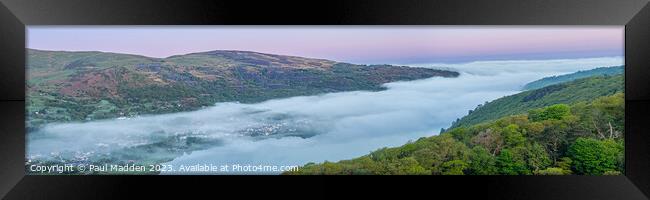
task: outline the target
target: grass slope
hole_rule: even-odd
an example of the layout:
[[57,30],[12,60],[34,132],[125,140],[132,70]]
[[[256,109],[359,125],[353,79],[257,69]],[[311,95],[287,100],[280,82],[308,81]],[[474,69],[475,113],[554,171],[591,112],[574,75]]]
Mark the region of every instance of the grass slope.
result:
[[531,109],[544,107],[559,103],[570,104],[576,103],[582,101],[588,101],[603,96],[611,95],[619,92],[623,92],[624,88],[624,79],[623,75],[610,76],[606,75],[579,79],[569,82],[552,85],[542,88],[523,92],[513,95],[500,98],[479,106],[469,112],[469,114],[454,122],[450,128],[469,126],[483,122],[497,119],[505,116],[524,113]]

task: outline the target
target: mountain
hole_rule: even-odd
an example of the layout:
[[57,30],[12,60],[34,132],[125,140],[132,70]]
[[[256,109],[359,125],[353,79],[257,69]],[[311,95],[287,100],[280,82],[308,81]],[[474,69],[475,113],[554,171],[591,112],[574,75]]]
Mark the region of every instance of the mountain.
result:
[[551,85],[555,84],[562,83],[578,79],[590,77],[594,76],[613,75],[624,74],[624,66],[613,66],[611,67],[602,67],[589,70],[575,72],[575,73],[568,74],[543,78],[539,80],[534,81],[527,84],[523,87],[523,90],[530,90],[537,89]]
[[526,91],[513,95],[500,98],[477,106],[474,110],[470,110],[468,114],[454,122],[450,128],[469,126],[483,122],[497,119],[505,116],[524,113],[531,109],[543,107],[561,103],[568,104],[572,104],[584,101],[589,101],[599,97],[613,94],[624,91],[624,79],[623,75],[616,75],[612,76],[607,75],[603,76],[596,76],[548,86],[538,89]]
[[384,89],[381,85],[389,82],[414,80],[437,76],[446,77],[457,77],[458,73],[453,71],[386,65],[358,65],[327,60],[270,54],[246,51],[230,51],[222,50],[178,55],[165,58],[153,58],[136,55],[91,51],[85,52],[47,51],[27,49],[27,95],[28,128],[37,127],[42,124],[52,122],[74,121],[133,116],[144,114],[166,113],[193,110],[219,102],[238,101],[244,103],[253,103],[271,99],[303,95],[313,95],[332,92],[363,90],[375,91]]
[[[596,96],[589,93],[600,87],[615,84],[620,85],[606,90],[623,86],[622,75],[608,77],[593,77],[560,84],[560,88],[551,86],[499,99],[494,101],[508,103],[496,103],[486,106],[506,110],[512,107],[518,111],[509,111],[503,113],[518,113],[494,118],[494,120],[465,124],[434,136],[424,137],[399,147],[379,149],[361,157],[337,162],[309,163],[295,170],[283,172],[288,175],[308,175],[331,174],[340,175],[359,174],[382,175],[388,174],[457,175],[557,175],[577,174],[582,175],[620,175],[624,170],[624,94],[619,90],[604,92]],[[529,104],[522,100],[528,97],[534,97],[535,104]],[[574,92],[572,97],[562,96]],[[547,105],[537,108],[530,108],[538,105]],[[529,109],[517,112],[524,108]]]

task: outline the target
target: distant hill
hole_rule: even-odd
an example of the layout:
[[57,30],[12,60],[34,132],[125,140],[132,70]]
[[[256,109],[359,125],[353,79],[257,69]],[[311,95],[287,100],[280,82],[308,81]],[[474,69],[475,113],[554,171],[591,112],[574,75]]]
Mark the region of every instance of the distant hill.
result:
[[153,58],[136,55],[91,51],[85,52],[47,51],[27,49],[27,99],[28,127],[36,127],[40,124],[52,122],[90,120],[193,110],[219,102],[237,101],[245,103],[252,103],[277,98],[356,90],[383,90],[382,84],[397,81],[405,81],[439,76],[444,77],[457,77],[458,73],[453,71],[386,65],[358,65],[328,60],[269,54],[246,51],[231,51],[221,50],[173,56],[166,58]]
[[530,90],[537,89],[551,85],[588,77],[602,75],[615,75],[624,73],[624,66],[614,66],[610,67],[602,67],[589,70],[575,72],[575,73],[568,74],[543,78],[539,80],[534,81],[527,84],[523,87],[523,90]]
[[623,75],[617,75],[613,76],[596,76],[548,86],[538,89],[526,91],[513,95],[500,98],[479,106],[476,109],[469,111],[469,114],[454,122],[450,128],[453,128],[472,125],[491,120],[495,120],[505,116],[524,113],[531,109],[539,108],[561,103],[567,104],[571,104],[583,101],[589,101],[597,98],[603,96],[611,95],[624,90],[624,83]]

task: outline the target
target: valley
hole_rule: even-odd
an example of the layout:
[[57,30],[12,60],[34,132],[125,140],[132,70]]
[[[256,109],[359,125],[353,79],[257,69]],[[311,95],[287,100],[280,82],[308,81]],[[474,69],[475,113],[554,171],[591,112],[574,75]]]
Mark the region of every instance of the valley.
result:
[[[500,116],[527,112],[529,108],[542,108],[550,103],[590,97],[564,97],[572,91],[593,91],[593,85],[613,88],[592,96],[616,94],[620,76],[594,77],[581,84],[570,84],[559,90],[551,90],[536,95],[540,90],[525,91],[526,95],[520,94],[522,85],[548,76],[585,69],[584,63],[600,62],[599,66],[610,66],[619,63],[616,59],[604,58],[599,60],[577,60],[561,64],[563,71],[543,71],[532,73],[544,60],[529,63],[519,71],[503,71],[495,70],[485,73],[480,67],[488,64],[479,62],[450,67],[459,71],[455,76],[452,71],[422,68],[394,67],[402,65],[363,66],[337,68],[336,64],[329,66],[319,75],[328,74],[339,78],[347,74],[364,78],[349,79],[376,83],[392,80],[376,86],[362,84],[361,86],[349,83],[334,87],[312,87],[317,88],[346,88],[351,90],[303,95],[244,101],[219,102],[186,110],[180,110],[154,114],[120,115],[78,120],[71,118],[49,121],[29,130],[28,137],[26,166],[71,164],[101,166],[108,164],[127,166],[159,166],[244,165],[303,166],[307,163],[329,163],[356,158],[386,147],[397,147],[424,137],[436,137],[438,130],[446,128],[457,118],[467,119],[482,116],[479,124],[496,119]],[[62,97],[43,95],[33,100],[50,99],[76,106],[88,107],[91,114],[115,112],[124,93],[108,91],[86,99],[69,92]],[[146,168],[146,172],[85,172],[91,174],[222,174],[206,172],[157,171]],[[503,114],[481,111],[475,106],[487,102],[499,102],[508,98],[511,104],[492,104],[508,107]],[[401,71],[413,69],[444,74],[427,78],[413,79],[424,75]],[[141,96],[149,102],[165,96],[165,90]],[[169,91],[170,98],[190,94],[193,88]],[[263,81],[277,81],[289,85],[291,81],[274,80],[267,74],[254,83],[264,86]],[[165,79],[168,83],[193,84],[191,79]],[[146,70],[163,71],[163,67],[148,65]],[[33,89],[42,91],[53,84],[41,84]],[[311,170],[320,168],[306,167],[301,173],[322,173]],[[96,103],[81,104],[73,98],[84,99]],[[127,80],[116,85],[146,83]],[[134,100],[126,108],[144,106]],[[71,111],[56,106],[62,116]],[[279,172],[251,172],[255,174],[279,174]],[[459,140],[469,135],[459,134],[453,140]],[[224,174],[251,174],[243,171]],[[521,96],[536,96],[526,101]],[[245,80],[257,80],[251,74]],[[147,92],[141,91],[130,95],[140,95]],[[448,136],[451,129],[441,131]],[[405,164],[413,164],[412,160],[404,160]],[[59,77],[77,77],[63,74]],[[474,121],[462,127],[471,127]],[[64,84],[52,88],[71,86]],[[154,73],[150,76],[167,76]],[[192,77],[206,77],[200,74]],[[467,110],[474,110],[469,116]],[[164,83],[155,87],[165,87]],[[100,97],[106,93],[110,97]],[[344,74],[338,70],[347,70]],[[94,90],[79,90],[89,92]]]

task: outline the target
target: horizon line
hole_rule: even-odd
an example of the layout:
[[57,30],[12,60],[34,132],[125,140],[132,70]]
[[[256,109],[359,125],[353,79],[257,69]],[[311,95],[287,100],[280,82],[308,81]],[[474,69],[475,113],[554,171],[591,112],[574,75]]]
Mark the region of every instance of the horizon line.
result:
[[[325,58],[306,57],[304,56],[291,55],[263,52],[247,50],[227,49],[218,49],[206,51],[193,52],[182,54],[177,54],[165,57],[159,57],[147,56],[133,53],[119,52],[110,51],[94,50],[64,50],[42,49],[32,48],[26,47],[27,50],[43,51],[56,52],[68,52],[72,53],[91,52],[107,53],[128,55],[156,59],[166,59],[177,56],[183,56],[187,55],[211,52],[216,51],[224,51],[245,52],[262,54],[302,58],[311,59],[325,60],[343,63],[359,64],[363,64],[365,63],[356,63],[344,61],[339,61],[331,59]],[[625,55],[618,55],[614,56],[603,56],[585,57],[563,58],[534,59],[528,59],[524,58],[520,59],[501,59],[497,58],[491,59],[481,59],[465,61],[451,62],[429,62],[407,63],[384,63],[382,64],[395,65],[404,65],[427,64],[465,64],[479,62],[492,62],[515,61],[536,61],[559,60],[576,60],[583,59],[606,58],[625,58]],[[380,64],[365,64],[367,65],[382,65]]]

